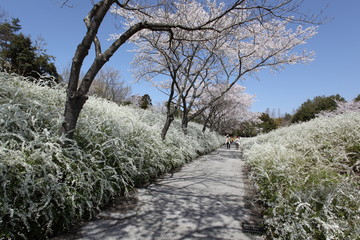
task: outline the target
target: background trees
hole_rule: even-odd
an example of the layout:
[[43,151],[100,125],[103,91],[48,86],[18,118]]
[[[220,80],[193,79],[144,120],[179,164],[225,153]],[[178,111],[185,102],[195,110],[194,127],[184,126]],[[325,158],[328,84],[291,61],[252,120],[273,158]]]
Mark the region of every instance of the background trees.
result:
[[89,95],[96,95],[98,96],[120,104],[122,104],[126,101],[129,96],[131,92],[131,86],[126,86],[125,81],[121,80],[120,72],[119,71],[109,67],[110,68],[105,68],[101,70],[94,80],[94,81],[89,91]]
[[46,75],[54,77],[56,82],[60,81],[56,68],[53,62],[54,58],[53,56],[47,54],[44,46],[44,41],[40,39],[34,43],[30,38],[21,33],[17,33],[21,30],[20,20],[16,18],[9,22],[2,17],[0,25],[0,67],[4,70],[11,73],[16,73],[23,76],[32,77],[36,79],[43,75]]
[[[152,107],[152,102],[151,98],[149,94],[144,94],[143,96],[136,94],[131,96],[124,102],[124,105],[131,105],[135,107],[137,107],[143,109],[147,109],[151,107]],[[163,114],[163,112],[160,113]]]
[[335,110],[333,109],[322,111],[316,116],[334,116],[347,113],[350,112],[360,112],[360,102],[358,99],[360,95],[358,95],[358,97],[348,102],[339,100],[335,100],[336,104],[337,105]]
[[360,93],[354,100],[355,102],[359,102],[360,100]]
[[147,109],[152,106],[152,101],[149,95],[148,94],[144,94],[141,98],[139,104],[140,108],[145,109]]
[[241,124],[240,128],[235,130],[236,135],[244,136],[248,137],[255,136],[259,133],[266,133],[281,127],[286,127],[294,123],[308,121],[314,118],[321,116],[326,116],[330,117],[349,112],[360,112],[360,101],[356,101],[359,97],[359,96],[349,101],[345,101],[345,99],[338,94],[325,97],[327,96],[316,96],[311,100],[309,99],[301,105],[293,115],[287,113],[281,117],[280,116],[276,118],[274,113],[270,114],[270,109],[268,109],[260,116],[261,123],[249,123]]
[[[207,27],[199,31],[181,27],[173,28],[169,31],[160,31],[155,33],[151,31],[141,31],[129,40],[137,44],[135,63],[135,71],[138,79],[144,79],[153,82],[155,86],[161,87],[163,91],[168,93],[167,114],[167,121],[163,129],[163,139],[176,111],[181,107],[183,129],[186,134],[187,122],[194,119],[212,105],[235,85],[237,81],[251,75],[263,68],[277,69],[285,64],[301,63],[311,61],[312,53],[304,51],[298,54],[290,51],[295,47],[303,43],[315,34],[316,28],[312,27],[304,28],[300,25],[292,29],[293,18],[283,19],[285,12],[278,12],[279,15],[273,13],[284,7],[283,10],[291,5],[291,1],[282,2],[276,6],[264,0],[261,5],[248,1],[236,1],[227,9],[224,4],[192,2],[180,1],[171,6],[174,12],[158,11],[157,17],[163,22],[180,22],[191,27],[201,22]],[[194,111],[194,103],[209,87],[218,85],[220,83],[225,87],[206,104]],[[140,21],[153,20],[141,12],[126,13],[122,7],[112,11],[128,19],[128,27]],[[165,81],[155,83],[157,75],[164,75],[168,77]],[[254,7],[260,12],[253,11]]]
[[[90,88],[97,74],[104,65],[123,44],[131,39],[133,41],[141,41],[140,34],[149,34],[153,32],[161,32],[170,47],[175,41],[187,41],[204,43],[217,39],[225,39],[224,44],[216,51],[218,61],[224,74],[222,76],[223,80],[228,82],[228,90],[240,79],[265,67],[277,69],[285,64],[290,64],[311,61],[312,53],[304,51],[300,53],[291,52],[296,46],[303,44],[316,33],[316,27],[310,26],[313,20],[298,12],[299,1],[294,0],[264,1],[237,0],[220,3],[213,1],[188,1],[184,0],[170,1],[165,0],[161,1],[105,0],[93,1],[93,6],[84,20],[87,31],[75,51],[70,70],[62,131],[68,138],[72,139],[79,115],[87,99]],[[101,42],[97,35],[105,16],[110,10],[114,14],[120,16],[122,33],[113,35],[114,42],[103,51]],[[84,61],[93,45],[95,55],[90,67],[85,71],[83,77],[80,77]],[[64,6],[71,0],[64,0]]]
[[[169,46],[167,36],[157,32],[151,34],[141,35],[142,42],[135,42],[139,48],[136,50],[137,54],[133,63],[135,76],[137,80],[146,80],[152,82],[157,88],[168,96],[166,107],[166,112],[167,118],[162,131],[162,138],[164,139],[172,121],[174,120],[174,116],[180,111],[182,120],[182,129],[186,134],[188,122],[193,120],[201,113],[200,110],[194,112],[194,103],[204,92],[212,84],[218,84],[217,70],[215,65],[216,59],[213,51],[209,50],[208,46],[195,41],[174,41]],[[165,80],[156,82],[154,79],[160,75],[165,76]]]
[[316,117],[316,114],[318,114],[322,111],[332,111],[336,109],[337,105],[336,101],[345,101],[345,99],[338,94],[336,95],[332,95],[327,97],[323,96],[318,96],[311,100],[310,99],[303,103],[295,113],[292,118],[291,121],[292,123],[309,121],[310,120]]
[[236,84],[227,92],[223,96],[216,100],[213,104],[209,105],[209,102],[213,100],[213,96],[217,96],[228,86],[219,84],[219,85],[209,87],[205,93],[195,102],[195,113],[199,109],[204,109],[204,106],[208,106],[201,114],[203,126],[204,126],[203,131],[207,128],[224,134],[238,129],[241,124],[247,122],[252,122],[254,123],[259,122],[259,113],[250,112],[250,108],[253,102],[254,96],[249,94],[245,93],[245,87]]
[[274,119],[270,117],[267,113],[262,113],[261,117],[260,115],[260,120],[263,121],[259,124],[260,132],[265,133],[267,133],[278,128],[279,126]]

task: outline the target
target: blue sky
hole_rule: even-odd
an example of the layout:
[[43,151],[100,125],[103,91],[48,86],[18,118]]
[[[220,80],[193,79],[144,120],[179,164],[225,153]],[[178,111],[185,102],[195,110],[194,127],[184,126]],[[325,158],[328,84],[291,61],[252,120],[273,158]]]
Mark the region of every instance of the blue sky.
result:
[[[252,107],[253,111],[264,112],[267,108],[284,113],[291,113],[295,110],[304,102],[317,96],[339,94],[347,100],[355,98],[360,92],[360,63],[359,59],[360,53],[360,20],[358,13],[360,6],[360,0],[305,0],[304,10],[318,13],[321,9],[326,10],[323,15],[333,19],[319,27],[318,34],[308,41],[305,48],[316,52],[315,60],[308,65],[294,65],[286,66],[284,70],[274,73],[265,70],[259,73],[259,80],[253,79],[248,79],[240,84],[247,86],[247,93],[256,94],[256,101]],[[55,63],[59,72],[70,63],[76,48],[85,33],[85,27],[82,20],[91,8],[90,0],[73,0],[74,8],[60,8],[61,0],[0,0],[0,7],[7,12],[10,17],[16,17],[20,19],[23,33],[30,35],[34,39],[38,36],[42,36],[47,44],[46,48],[49,54],[56,57]],[[149,94],[155,103],[165,99],[160,92],[153,88],[147,83],[134,83],[129,71],[132,54],[127,51],[132,47],[127,44],[117,52],[107,65],[119,70],[124,79],[131,85],[133,94]],[[106,20],[106,27],[100,31],[100,38],[106,40],[110,33],[116,33],[115,20],[110,14]]]

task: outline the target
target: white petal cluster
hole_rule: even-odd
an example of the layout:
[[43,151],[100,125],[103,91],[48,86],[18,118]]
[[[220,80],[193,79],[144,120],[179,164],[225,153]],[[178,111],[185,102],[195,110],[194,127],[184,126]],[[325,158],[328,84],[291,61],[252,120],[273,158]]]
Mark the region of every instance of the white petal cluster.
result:
[[[224,123],[224,127],[228,127],[229,122],[230,124],[235,127],[242,123],[247,122],[259,122],[260,113],[249,111],[254,101],[255,95],[251,95],[245,92],[246,88],[236,83],[228,92],[214,103],[212,108],[207,109],[205,113],[210,114],[209,111],[216,111],[216,115],[222,118],[218,120]],[[220,95],[222,91],[226,88],[226,85],[213,85],[207,89],[207,92],[200,97],[197,101],[197,107],[201,107],[208,104],[215,97]]]
[[[299,49],[299,47],[316,34],[317,26],[304,26],[295,22],[294,17],[276,17],[264,10],[267,5],[259,12],[257,3],[253,1],[245,1],[233,8],[229,8],[233,2],[221,3],[217,1],[195,1],[179,0],[177,1],[163,1],[157,5],[133,4],[129,1],[128,8],[112,7],[112,13],[120,16],[123,20],[124,31],[139,23],[146,23],[157,27],[143,29],[131,37],[130,41],[135,44],[133,66],[133,75],[136,80],[143,80],[151,82],[164,93],[170,94],[172,83],[176,82],[176,96],[184,98],[188,102],[195,100],[207,89],[220,84],[227,84],[232,85],[238,81],[254,75],[259,71],[265,68],[276,70],[283,68],[286,64],[307,63],[313,59],[314,52]],[[122,34],[112,36],[117,38]]]
[[[170,35],[168,31],[161,31],[155,35],[153,30],[143,30],[130,39],[137,45],[138,60],[144,57],[143,53],[147,53],[155,46],[142,38],[150,39],[158,45],[162,44],[163,48],[168,47],[170,40],[175,39],[194,41],[200,41],[211,51],[215,51],[217,55],[227,60],[229,65],[239,66],[241,61],[241,72],[256,71],[263,67],[269,67],[278,68],[285,64],[306,63],[313,59],[314,53],[305,50],[298,52],[292,51],[295,47],[303,44],[316,34],[317,27],[313,26],[305,27],[301,25],[296,25],[291,17],[283,18],[266,18],[254,10],[251,1],[247,1],[226,13],[228,4],[211,1],[194,1],[181,0],[166,2],[155,7],[147,6],[141,6],[142,11],[135,11],[117,7],[112,7],[112,13],[121,16],[123,23],[124,31],[140,22],[152,23],[173,26]],[[140,8],[138,4],[128,6],[132,8]],[[112,34],[113,39],[121,35]],[[218,47],[214,48],[215,43]]]

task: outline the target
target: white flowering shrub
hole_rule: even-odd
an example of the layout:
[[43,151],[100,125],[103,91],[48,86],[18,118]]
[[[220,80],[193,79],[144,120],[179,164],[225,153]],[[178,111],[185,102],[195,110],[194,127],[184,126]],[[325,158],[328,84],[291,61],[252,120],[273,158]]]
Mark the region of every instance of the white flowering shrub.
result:
[[75,223],[83,219],[88,219],[98,212],[100,207],[117,196],[125,194],[136,186],[149,181],[177,167],[181,166],[200,154],[208,152],[222,144],[222,139],[215,133],[202,133],[200,125],[190,124],[187,137],[182,132],[179,122],[175,122],[165,141],[161,141],[160,134],[164,119],[162,115],[148,111],[126,107],[122,107],[102,99],[90,98],[85,107],[78,124],[75,141],[67,140],[60,134],[65,96],[64,89],[53,89],[24,81],[22,77],[0,73],[0,239],[45,239],[52,235],[65,231]]
[[258,188],[260,201],[264,203],[266,221],[269,236],[274,239],[359,239],[360,233],[360,196],[359,192],[360,176],[360,112],[350,112],[345,114],[332,117],[320,117],[309,122],[291,126],[274,131],[268,134],[244,140],[244,153],[247,161],[251,166],[251,176]]

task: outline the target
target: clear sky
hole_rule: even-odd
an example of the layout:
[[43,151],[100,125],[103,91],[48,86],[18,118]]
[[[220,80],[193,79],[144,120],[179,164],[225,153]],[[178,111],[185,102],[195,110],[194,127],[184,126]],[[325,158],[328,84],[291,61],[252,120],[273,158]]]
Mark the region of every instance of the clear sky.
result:
[[[358,15],[360,7],[360,0],[305,0],[304,10],[316,13],[324,9],[323,15],[333,19],[319,27],[318,34],[308,41],[305,48],[316,52],[315,60],[308,65],[294,65],[286,66],[284,70],[276,73],[271,73],[265,70],[259,74],[259,80],[253,79],[248,79],[240,84],[247,86],[247,93],[256,94],[256,101],[252,107],[253,111],[264,112],[267,108],[284,113],[291,113],[308,99],[312,99],[316,96],[339,94],[347,100],[355,98],[360,92],[360,19]],[[56,57],[55,63],[59,72],[70,63],[77,45],[79,44],[86,30],[82,20],[87,14],[91,7],[90,0],[72,0],[74,8],[60,7],[61,0],[0,0],[0,7],[7,12],[9,17],[18,17],[23,28],[22,32],[30,36],[34,39],[39,36],[43,37],[47,45],[47,53]],[[154,102],[159,102],[165,99],[159,91],[153,88],[147,83],[134,83],[129,71],[132,54],[128,51],[132,46],[126,45],[116,53],[107,65],[119,70],[124,78],[132,88],[132,94],[149,94]],[[106,27],[100,31],[100,39],[107,40],[110,33],[116,33],[116,19],[110,15],[106,17]]]

